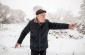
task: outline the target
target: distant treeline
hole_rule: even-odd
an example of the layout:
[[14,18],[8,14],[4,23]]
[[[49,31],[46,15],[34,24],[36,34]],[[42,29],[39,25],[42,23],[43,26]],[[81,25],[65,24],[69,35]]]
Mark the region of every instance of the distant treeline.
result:
[[26,15],[22,10],[14,9],[12,9],[6,5],[4,5],[0,3],[0,23],[3,23],[1,24],[6,23],[4,24],[11,23],[17,23],[24,22],[24,19]]

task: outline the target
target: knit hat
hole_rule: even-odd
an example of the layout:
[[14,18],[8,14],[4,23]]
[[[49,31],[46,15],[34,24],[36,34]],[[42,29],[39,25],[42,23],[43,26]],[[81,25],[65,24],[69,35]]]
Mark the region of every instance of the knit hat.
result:
[[47,13],[46,12],[41,6],[34,6],[33,9],[36,15],[43,13]]
[[36,14],[37,15],[42,13],[46,13],[46,11],[41,9],[37,11]]

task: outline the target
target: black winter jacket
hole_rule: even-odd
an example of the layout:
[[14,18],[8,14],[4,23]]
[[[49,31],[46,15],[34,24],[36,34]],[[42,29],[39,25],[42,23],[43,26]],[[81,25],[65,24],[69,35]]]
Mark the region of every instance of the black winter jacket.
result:
[[21,34],[17,42],[17,43],[21,44],[23,40],[27,34],[28,33],[30,32],[30,49],[33,50],[40,51],[44,50],[48,48],[48,38],[47,34],[48,36],[48,31],[51,29],[68,29],[69,24],[61,23],[56,23],[48,22],[50,21],[46,19],[46,22],[42,23],[41,25],[38,23],[34,22],[35,19],[31,19],[33,20],[30,20],[26,27],[25,27],[21,33]]

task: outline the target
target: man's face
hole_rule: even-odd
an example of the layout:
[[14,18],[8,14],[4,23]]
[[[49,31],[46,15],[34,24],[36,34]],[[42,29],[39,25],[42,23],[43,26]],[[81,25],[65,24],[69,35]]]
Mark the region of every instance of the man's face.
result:
[[37,15],[38,20],[44,20],[46,15],[45,13],[42,13]]

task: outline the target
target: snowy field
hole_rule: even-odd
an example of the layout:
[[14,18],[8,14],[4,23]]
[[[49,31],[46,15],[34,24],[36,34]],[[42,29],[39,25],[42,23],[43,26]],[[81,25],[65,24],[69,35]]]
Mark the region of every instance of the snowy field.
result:
[[[22,30],[25,26],[27,24],[7,24],[5,25],[4,23],[3,28],[4,30],[1,29],[0,32],[0,55],[30,55],[30,47],[29,49],[30,45],[30,41],[29,43],[30,39],[30,32],[23,41],[22,46],[23,47],[18,48],[14,48],[15,45],[17,41]],[[85,36],[83,35],[84,38],[79,39],[67,38],[69,36],[65,35],[61,35],[64,37],[67,37],[65,38],[55,38],[53,35],[49,34],[48,37],[49,44],[49,48],[47,50],[47,55],[85,55]],[[73,30],[75,31],[71,31],[70,29],[69,33],[71,34],[72,33],[75,35],[73,36],[78,36],[81,34],[77,33],[77,31]]]

